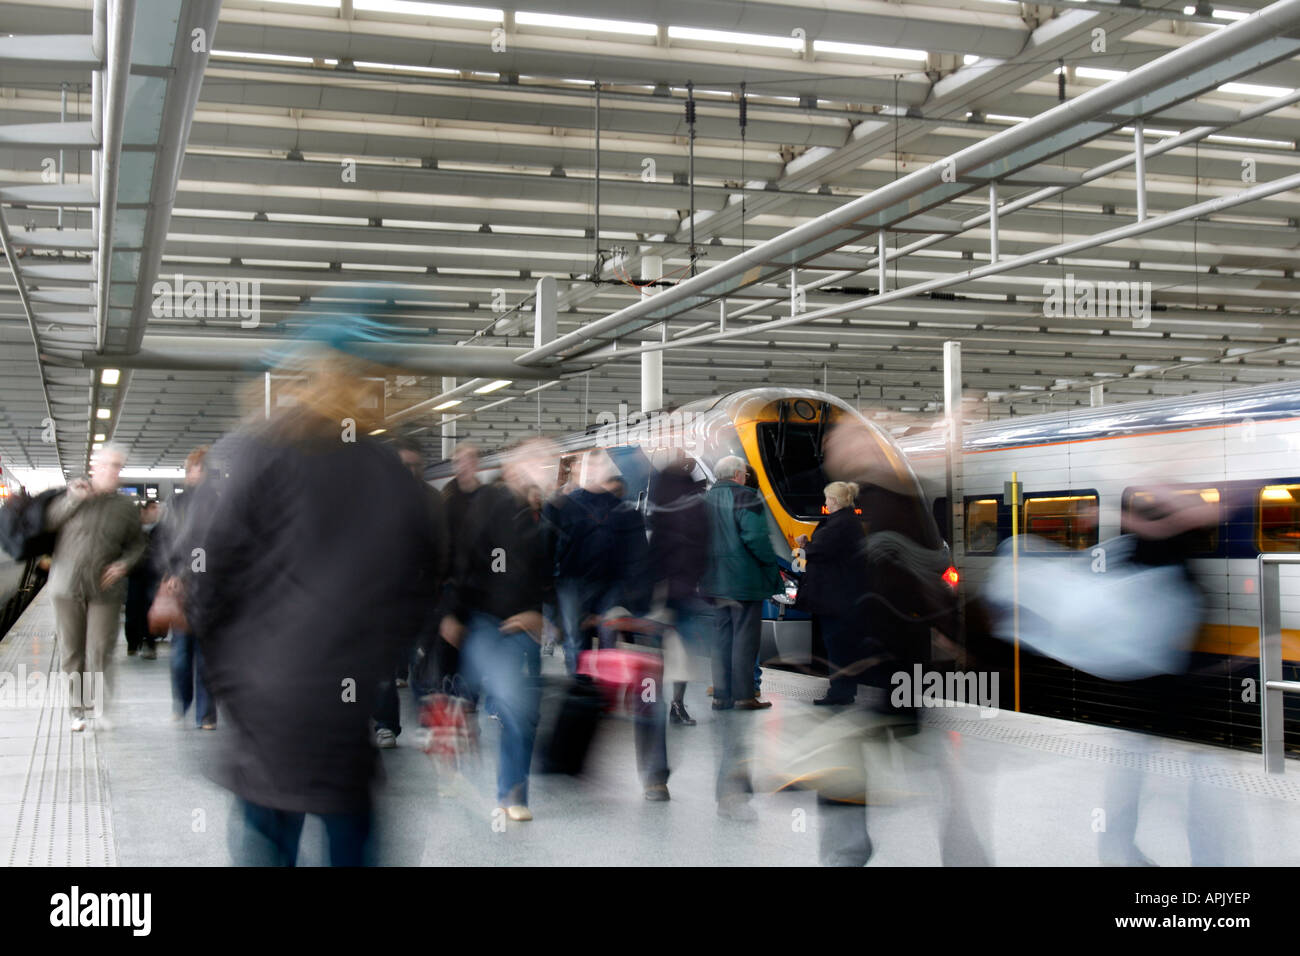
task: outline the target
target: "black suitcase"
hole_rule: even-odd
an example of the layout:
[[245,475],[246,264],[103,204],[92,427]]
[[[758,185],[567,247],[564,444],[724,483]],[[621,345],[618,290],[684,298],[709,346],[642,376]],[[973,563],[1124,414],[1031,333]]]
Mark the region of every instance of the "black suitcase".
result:
[[581,772],[607,703],[605,695],[587,676],[577,675],[568,689],[543,754],[543,773],[577,775]]

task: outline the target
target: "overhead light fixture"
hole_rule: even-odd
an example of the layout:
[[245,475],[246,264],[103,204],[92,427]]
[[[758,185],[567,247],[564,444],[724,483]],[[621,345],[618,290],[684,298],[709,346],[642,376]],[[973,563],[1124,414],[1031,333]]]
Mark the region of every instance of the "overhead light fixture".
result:
[[102,442],[106,440],[106,435],[101,433],[94,435],[94,442]]
[[118,384],[120,379],[120,370],[112,368],[104,368],[101,372],[101,384],[108,386],[114,386]]
[[462,403],[462,399],[453,399],[444,402],[434,407],[432,411],[439,411],[457,406]]
[[495,380],[474,390],[475,394],[487,394],[512,384],[512,380]]
[[98,419],[105,420],[111,418],[111,409],[102,407],[97,409],[96,416]]
[[102,443],[96,442],[92,444],[92,451],[102,450]]
[[377,428],[369,433],[370,436],[376,436],[384,433],[388,430],[385,428]]

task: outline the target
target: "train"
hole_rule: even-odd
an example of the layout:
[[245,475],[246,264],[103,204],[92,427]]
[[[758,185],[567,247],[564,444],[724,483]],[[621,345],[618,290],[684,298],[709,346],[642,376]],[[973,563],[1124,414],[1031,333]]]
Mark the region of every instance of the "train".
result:
[[[1021,660],[1022,709],[1078,721],[1120,726],[1243,749],[1260,748],[1258,556],[1262,553],[1300,551],[1300,384],[1272,384],[1173,398],[1006,419],[965,426],[962,435],[960,515],[965,526],[959,563],[966,600],[976,602],[1000,544],[1012,535],[1012,509],[1006,495],[1014,472],[1021,486],[1017,523],[1028,549],[1043,539],[1061,547],[1061,559],[1088,561],[1098,543],[1123,533],[1130,505],[1157,485],[1217,506],[1220,522],[1197,536],[1189,566],[1204,596],[1204,614],[1187,673],[1120,682],[1103,680],[1048,659],[1025,653]],[[921,481],[946,540],[949,536],[945,432],[936,428],[897,439]],[[1300,668],[1300,582],[1282,570],[1283,674],[1294,681]],[[1290,740],[1298,740],[1300,705],[1287,699],[1284,722]]]
[[[958,636],[957,582],[949,551],[914,472],[893,438],[844,401],[827,393],[806,389],[766,387],[742,390],[689,403],[667,412],[602,414],[595,426],[552,440],[557,466],[544,494],[564,484],[559,471],[565,465],[579,466],[584,456],[596,450],[606,453],[623,478],[625,500],[644,512],[652,474],[674,454],[684,454],[693,461],[695,478],[701,490],[714,479],[714,469],[724,457],[735,456],[748,462],[751,482],[764,501],[771,541],[787,577],[787,591],[764,603],[760,658],[765,665],[825,674],[825,650],[811,618],[792,607],[797,587],[796,538],[812,534],[824,511],[823,487],[829,482],[824,465],[828,436],[840,429],[852,434],[853,473],[833,477],[857,480],[861,488],[855,506],[868,532],[867,550],[880,612],[893,633],[927,653],[935,630],[955,640]],[[492,481],[500,474],[501,454],[481,456],[481,480]],[[427,477],[439,488],[451,480],[451,465],[445,462],[431,469]]]

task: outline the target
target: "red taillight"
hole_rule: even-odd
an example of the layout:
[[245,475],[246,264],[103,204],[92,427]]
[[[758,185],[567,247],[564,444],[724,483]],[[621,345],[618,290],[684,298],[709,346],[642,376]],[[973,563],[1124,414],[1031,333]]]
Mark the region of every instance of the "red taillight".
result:
[[955,567],[950,566],[942,573],[942,578],[951,588],[955,590],[959,583],[959,573]]

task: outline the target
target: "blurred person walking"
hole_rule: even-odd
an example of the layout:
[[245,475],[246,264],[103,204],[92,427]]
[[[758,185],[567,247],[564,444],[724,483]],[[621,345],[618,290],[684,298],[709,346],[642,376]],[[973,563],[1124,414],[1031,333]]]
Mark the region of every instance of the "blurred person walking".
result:
[[645,610],[648,595],[644,577],[647,548],[643,519],[616,492],[622,481],[605,451],[591,451],[583,462],[582,486],[547,503],[542,510],[553,537],[555,592],[564,634],[566,666],[570,676],[577,672],[579,653],[590,648],[589,638],[593,621],[617,605],[636,613]]
[[[184,492],[169,501],[158,534],[157,546],[163,571],[161,587],[183,604],[196,568],[204,565],[196,561],[196,531],[192,524],[197,512],[216,506],[216,483],[207,481],[206,458],[210,449],[204,444],[192,450],[184,461]],[[203,655],[191,625],[178,622],[171,627],[171,656],[170,660],[173,720],[181,721],[193,703],[196,725],[211,732],[217,725],[216,702],[209,691]]]
[[155,499],[144,503],[139,510],[139,520],[147,542],[145,553],[128,574],[127,593],[125,608],[125,629],[128,656],[138,655],[143,659],[156,660],[155,642],[148,625],[148,612],[160,583],[159,567],[161,563],[157,545],[161,537],[158,532],[160,505]]
[[[267,421],[248,424],[212,450],[224,477],[213,507],[202,510],[197,541],[206,559],[205,571],[191,575],[190,620],[202,646],[212,692],[221,702],[230,732],[217,779],[237,797],[237,810],[231,816],[230,847],[237,864],[294,866],[306,813],[321,817],[327,836],[331,866],[367,863],[372,834],[371,789],[378,761],[369,729],[380,679],[391,675],[397,649],[413,641],[421,625],[436,555],[425,496],[391,450],[366,436],[381,424],[375,411],[373,377],[382,372],[336,351],[298,361],[286,390],[289,403],[278,402]],[[324,330],[339,349],[366,338],[365,320],[351,319]]]
[[508,462],[505,484],[477,487],[460,516],[451,575],[444,590],[441,636],[460,651],[462,667],[470,685],[491,700],[501,723],[497,795],[498,808],[514,821],[530,821],[528,781],[539,716],[540,690],[537,674],[542,626],[542,605],[550,572],[540,528],[525,497],[519,460]]
[[818,705],[841,705],[853,703],[857,690],[856,666],[868,655],[863,637],[868,625],[863,614],[862,601],[867,592],[867,571],[864,551],[866,539],[861,520],[853,508],[859,489],[856,483],[838,481],[824,487],[826,517],[822,518],[810,539],[802,534],[797,537],[796,546],[805,548],[807,567],[799,583],[796,607],[813,615],[818,624],[827,652],[831,683],[826,694],[813,702]]
[[399,649],[392,673],[381,681],[375,713],[375,745],[382,749],[395,748],[401,731],[399,689],[400,679],[409,667],[411,690],[417,701],[437,690],[436,661],[439,622],[438,605],[442,583],[446,575],[448,562],[448,543],[445,499],[442,493],[426,482],[424,458],[419,445],[410,439],[400,438],[391,442],[402,464],[419,484],[424,497],[430,530],[436,549],[436,558],[429,589],[425,597],[426,611],[420,631],[413,645]]
[[[656,584],[656,598],[669,613],[673,627],[682,640],[690,657],[701,651],[707,653],[712,643],[713,618],[709,607],[700,596],[698,591],[709,557],[709,514],[705,499],[692,476],[694,462],[679,449],[675,449],[669,462],[652,476],[648,492],[647,524],[650,534],[650,569]],[[694,726],[696,722],[687,711],[684,699],[688,681],[676,680],[668,718],[675,724]]]
[[[111,649],[118,636],[126,590],[126,575],[145,554],[147,542],[135,504],[118,493],[118,481],[126,454],[114,445],[103,445],[91,458],[89,479],[76,479],[46,510],[47,529],[58,532],[48,584],[52,597],[60,648],[62,673],[71,681],[73,675],[81,675],[81,693],[69,695],[70,730],[84,731],[87,709],[97,712],[99,727],[109,728],[109,718],[103,714],[110,682]],[[97,685],[103,689],[104,699],[93,699]]]

